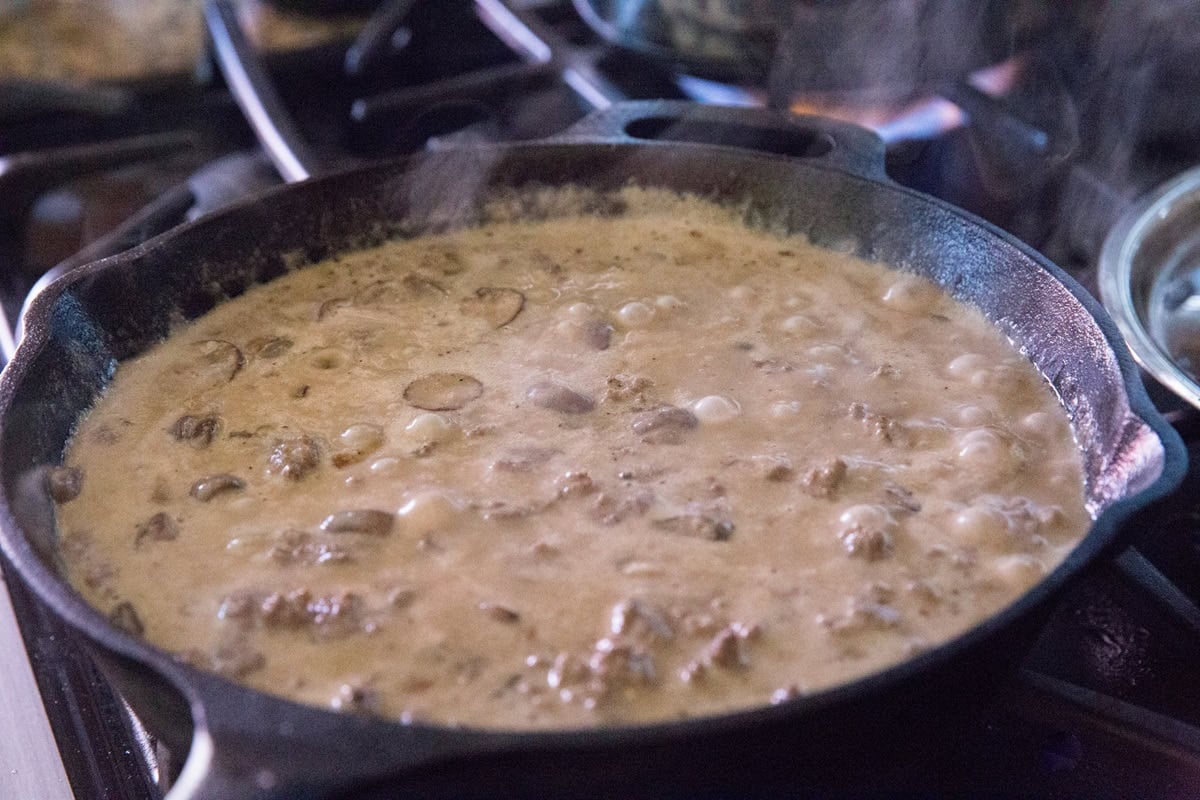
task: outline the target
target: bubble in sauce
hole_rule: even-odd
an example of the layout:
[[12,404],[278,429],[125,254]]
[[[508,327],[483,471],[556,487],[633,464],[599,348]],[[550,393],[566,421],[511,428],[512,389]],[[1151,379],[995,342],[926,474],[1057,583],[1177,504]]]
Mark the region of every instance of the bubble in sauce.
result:
[[383,429],[378,425],[367,423],[359,423],[347,427],[338,437],[340,442],[347,447],[362,453],[367,453],[378,448],[383,442],[384,438]]
[[592,305],[582,302],[577,302],[572,304],[566,309],[569,317],[578,321],[583,321],[591,319],[597,315],[597,311]]
[[849,353],[841,346],[834,344],[821,344],[808,348],[807,353],[814,361],[827,364],[846,363],[850,361]]
[[452,439],[458,427],[440,414],[430,412],[419,414],[413,418],[405,428],[406,432],[415,438],[423,442],[442,442]]
[[685,303],[677,297],[673,295],[661,295],[655,299],[655,306],[660,309],[665,310],[672,310],[685,307]]
[[970,404],[965,404],[957,408],[954,413],[954,421],[961,425],[973,427],[979,427],[989,424],[993,419],[993,415],[991,411],[978,405]]
[[771,404],[770,409],[771,415],[777,418],[783,418],[796,416],[800,414],[802,409],[801,403],[796,400],[790,400],[786,401],[777,401]]
[[624,327],[631,328],[641,327],[650,323],[654,316],[654,309],[645,303],[638,301],[632,301],[621,306],[616,315],[618,320]]
[[1050,414],[1042,411],[1035,411],[1022,418],[1019,424],[1021,430],[1030,435],[1047,440],[1058,437],[1062,431],[1062,427],[1060,421]]
[[407,502],[398,509],[397,514],[406,530],[419,534],[424,534],[445,528],[453,523],[463,511],[462,506],[442,491],[430,490],[413,495]]
[[804,334],[814,332],[820,327],[817,322],[805,315],[798,314],[787,317],[781,324],[781,329],[785,332],[791,334]]
[[400,464],[400,460],[394,457],[384,457],[375,460],[368,466],[371,472],[377,474],[388,474],[396,471]]
[[1011,459],[1011,453],[1007,445],[999,435],[993,431],[986,428],[976,428],[962,434],[958,438],[958,455],[960,459],[971,464],[987,467],[993,467],[1003,472],[1006,463]]
[[703,423],[718,423],[730,420],[740,415],[741,407],[735,400],[721,395],[710,395],[697,400],[692,406],[693,414]]
[[888,287],[882,297],[883,302],[902,311],[915,312],[928,308],[932,305],[934,298],[932,287],[920,279],[914,276],[901,276]]
[[727,295],[730,300],[739,303],[746,303],[753,299],[754,293],[750,287],[742,285],[738,285],[728,290]]
[[952,517],[952,527],[957,538],[969,545],[985,547],[1002,546],[1007,539],[1008,528],[1007,523],[1003,516],[991,510],[974,506],[967,506]]
[[887,510],[878,505],[860,504],[845,509],[839,518],[839,522],[846,528],[858,526],[864,529],[888,531],[895,527],[895,521]]
[[1009,554],[995,559],[992,563],[992,573],[1007,585],[1016,589],[1022,589],[1030,587],[1042,579],[1046,571],[1043,563],[1035,557],[1027,554]]
[[804,308],[811,305],[811,299],[806,297],[790,296],[784,300],[783,304],[784,308],[791,309]]
[[968,353],[957,357],[950,361],[947,367],[949,374],[957,378],[970,379],[972,375],[982,369],[986,369],[989,365],[988,359],[980,354]]

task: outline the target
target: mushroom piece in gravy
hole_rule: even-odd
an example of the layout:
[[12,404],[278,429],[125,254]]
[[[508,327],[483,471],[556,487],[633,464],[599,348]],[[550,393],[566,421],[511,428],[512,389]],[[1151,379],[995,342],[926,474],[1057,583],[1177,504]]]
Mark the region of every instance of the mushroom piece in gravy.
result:
[[77,589],[125,630],[257,689],[348,712],[506,729],[585,727],[674,719],[784,701],[877,671],[968,629],[1007,605],[1063,559],[1088,527],[1080,459],[1065,412],[1038,373],[983,317],[920,278],[745,226],[731,210],[657,191],[628,189],[623,216],[554,215],[534,221],[497,217],[479,227],[386,244],[306,267],[225,303],[120,368],[106,393],[79,426],[62,467],[49,476],[64,542],[63,556]]

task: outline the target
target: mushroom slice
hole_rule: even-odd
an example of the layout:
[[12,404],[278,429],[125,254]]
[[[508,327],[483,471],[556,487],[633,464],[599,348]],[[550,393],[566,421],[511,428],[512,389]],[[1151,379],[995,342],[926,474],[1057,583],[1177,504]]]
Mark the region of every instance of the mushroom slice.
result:
[[395,280],[386,279],[375,281],[363,287],[356,292],[350,305],[364,306],[396,304],[402,299],[402,293]]
[[526,397],[531,403],[537,406],[567,414],[580,414],[590,412],[595,408],[595,402],[590,397],[558,383],[546,381],[534,384],[527,390]]
[[654,444],[677,444],[681,442],[683,433],[697,427],[699,422],[696,416],[688,410],[669,405],[663,405],[637,413],[633,416],[631,427],[634,433],[643,437],[643,441]]
[[654,520],[652,524],[656,528],[692,538],[696,538],[719,542],[729,541],[735,530],[734,523],[717,515],[702,513],[687,513],[680,515]]
[[335,512],[326,517],[319,526],[322,530],[331,533],[357,533],[382,536],[390,532],[394,523],[394,515],[388,512],[374,509],[358,509]]
[[561,454],[561,450],[539,447],[516,447],[507,451],[499,458],[491,464],[491,469],[506,472],[530,472],[536,467],[547,462],[556,455]]
[[46,479],[46,485],[51,498],[57,503],[66,503],[78,497],[82,490],[83,470],[78,467],[59,466],[49,470]]
[[176,420],[169,430],[172,437],[178,441],[188,442],[193,446],[199,448],[208,447],[216,437],[221,427],[220,417],[212,414],[198,416],[194,415],[185,415]]
[[494,328],[500,328],[512,321],[522,311],[526,298],[521,292],[511,288],[493,287],[481,287],[476,290],[473,296],[463,299],[459,305],[463,314],[483,319]]
[[438,297],[447,294],[447,290],[442,284],[430,277],[414,272],[409,272],[399,279],[388,278],[376,281],[363,287],[354,295],[354,305],[369,306],[391,305],[418,298]]
[[599,351],[607,350],[610,346],[614,328],[611,324],[603,320],[591,320],[584,323],[580,330],[583,341],[590,347]]
[[246,486],[241,479],[231,474],[222,473],[207,476],[196,481],[190,489],[191,496],[203,502],[207,502],[220,493],[241,490]]
[[117,628],[136,637],[144,636],[145,627],[135,607],[129,601],[122,601],[117,604],[109,614],[109,620]]
[[172,541],[178,538],[179,530],[177,522],[166,512],[159,512],[137,526],[135,538],[135,547],[140,548],[144,541]]
[[425,297],[443,295],[447,294],[446,288],[439,282],[427,276],[414,272],[409,272],[401,280],[401,284],[410,296],[417,297]]
[[257,358],[274,359],[282,355],[292,348],[294,343],[291,339],[279,336],[263,336],[250,340],[246,346],[247,351]]
[[444,411],[460,409],[483,394],[483,384],[472,376],[460,373],[434,372],[417,379],[408,384],[403,393],[404,399],[415,407],[431,411]]
[[740,636],[732,625],[719,632],[709,643],[705,648],[702,656],[703,662],[713,666],[728,669],[735,669],[745,667],[750,663],[744,642],[746,637]]
[[487,602],[481,602],[477,604],[479,610],[485,613],[494,620],[507,624],[512,624],[520,621],[521,616],[518,612],[504,605]]
[[343,297],[336,297],[324,301],[319,304],[316,311],[316,319],[319,321],[331,315],[339,309],[351,304],[351,299]]
[[175,373],[180,376],[191,378],[199,382],[210,384],[226,383],[232,380],[245,364],[245,358],[241,350],[230,342],[218,339],[208,339],[193,343],[187,349],[188,356],[186,361],[176,366]]

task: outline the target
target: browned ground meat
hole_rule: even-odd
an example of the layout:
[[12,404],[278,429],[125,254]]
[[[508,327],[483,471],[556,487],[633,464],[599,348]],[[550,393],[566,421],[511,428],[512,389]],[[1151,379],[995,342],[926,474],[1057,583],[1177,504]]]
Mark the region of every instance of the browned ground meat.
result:
[[274,473],[293,480],[298,480],[318,466],[320,462],[321,450],[314,437],[305,435],[278,442],[271,451],[268,462],[268,468]]

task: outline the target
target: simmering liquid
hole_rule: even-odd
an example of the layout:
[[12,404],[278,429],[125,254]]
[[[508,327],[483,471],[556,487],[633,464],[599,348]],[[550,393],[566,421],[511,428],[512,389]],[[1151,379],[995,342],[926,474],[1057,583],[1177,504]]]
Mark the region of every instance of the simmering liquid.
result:
[[509,221],[362,250],[297,271],[224,304],[121,367],[105,394],[81,423],[51,486],[59,501],[60,548],[74,586],[118,624],[200,666],[267,692],[335,709],[472,726],[516,729],[593,726],[684,718],[781,701],[875,672],[958,634],[1007,605],[1062,560],[1088,527],[1080,460],[1066,415],[1036,370],[983,317],[920,278],[743,225],[730,210],[656,191],[628,190],[625,214]]

